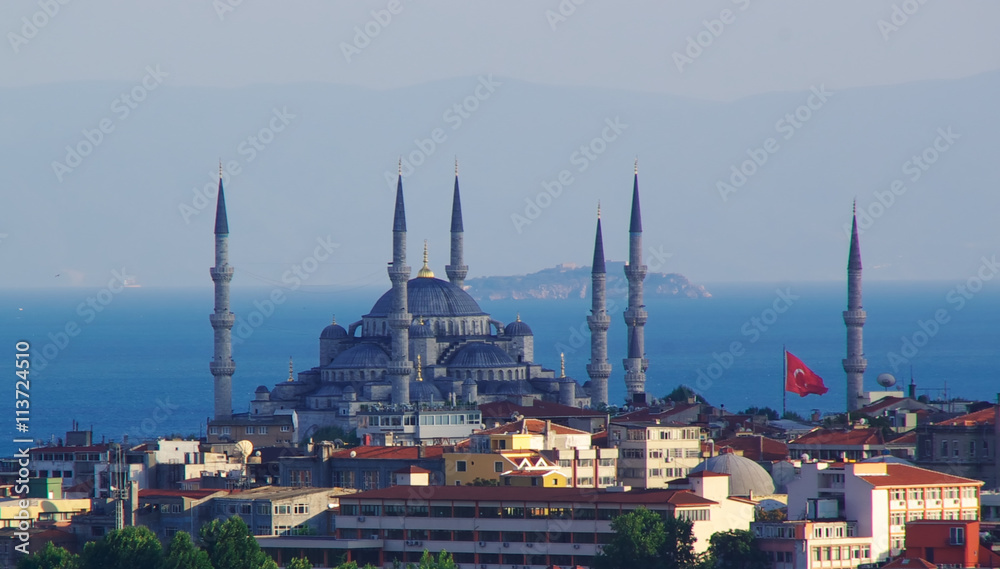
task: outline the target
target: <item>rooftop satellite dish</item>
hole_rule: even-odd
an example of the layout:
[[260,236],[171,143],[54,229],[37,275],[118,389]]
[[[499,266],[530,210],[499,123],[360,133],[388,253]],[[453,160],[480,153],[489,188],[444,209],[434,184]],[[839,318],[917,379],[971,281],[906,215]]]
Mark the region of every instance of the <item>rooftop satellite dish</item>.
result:
[[245,463],[246,458],[250,456],[253,452],[253,443],[247,440],[242,440],[236,443],[236,448],[241,454],[242,458]]
[[891,387],[896,384],[896,378],[892,374],[888,373],[883,373],[878,376],[877,379],[878,384],[885,388]]
[[353,458],[355,458],[357,455],[356,451],[352,450],[350,453],[350,457]]

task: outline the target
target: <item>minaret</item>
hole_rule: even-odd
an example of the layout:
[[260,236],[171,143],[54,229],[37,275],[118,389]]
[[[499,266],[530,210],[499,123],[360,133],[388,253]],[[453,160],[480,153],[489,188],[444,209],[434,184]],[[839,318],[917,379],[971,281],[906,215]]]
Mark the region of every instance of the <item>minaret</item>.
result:
[[862,329],[866,320],[866,313],[862,307],[862,270],[855,204],[848,267],[848,303],[847,310],[843,312],[843,318],[847,328],[847,357],[842,361],[847,378],[847,411],[854,411],[863,406],[863,375],[867,366],[867,361],[864,357]]
[[606,272],[600,211],[599,204],[592,270],[592,305],[591,314],[587,318],[589,328],[591,332],[591,363],[587,365],[587,372],[591,382],[591,396],[593,405],[608,404],[608,379],[612,370],[607,358],[607,334],[610,324],[610,318],[606,311]]
[[455,177],[451,226],[451,241],[450,264],[445,267],[449,281],[460,288],[464,288],[464,281],[468,272],[468,266],[464,264],[464,232],[460,196],[458,174],[458,163],[456,158],[455,169]]
[[408,331],[412,319],[408,311],[407,285],[411,269],[406,264],[406,225],[400,162],[400,170],[397,185],[393,227],[393,260],[387,270],[392,284],[393,309],[387,320],[391,329],[391,354],[387,372],[388,378],[392,386],[392,404],[408,404],[410,376],[413,370],[408,353],[409,344]]
[[233,275],[233,269],[228,263],[228,224],[223,187],[221,167],[217,199],[217,207],[215,225],[215,266],[211,268],[210,273],[215,286],[215,310],[210,316],[210,321],[214,331],[214,358],[210,365],[210,371],[214,378],[214,415],[216,420],[229,419],[232,415],[232,379],[235,369],[235,363],[232,358],[231,333],[235,318],[230,310],[229,285]]
[[628,328],[628,356],[623,362],[626,370],[625,379],[628,402],[633,401],[636,395],[645,395],[645,372],[648,367],[648,361],[645,357],[644,342],[644,326],[647,320],[647,314],[643,302],[643,283],[648,268],[642,264],[642,228],[638,186],[637,163],[636,159],[632,200],[630,225],[629,260],[625,267],[625,273],[629,287],[628,306],[624,313],[624,318]]

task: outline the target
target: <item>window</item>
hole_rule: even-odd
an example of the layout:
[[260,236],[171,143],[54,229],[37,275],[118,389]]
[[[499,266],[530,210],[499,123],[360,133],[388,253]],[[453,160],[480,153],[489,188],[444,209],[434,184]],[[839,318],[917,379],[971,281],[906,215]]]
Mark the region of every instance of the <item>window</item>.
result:
[[649,477],[663,477],[663,469],[657,468],[652,468],[654,469],[649,469]]
[[905,499],[905,491],[901,489],[893,489],[891,492],[891,499],[894,501],[900,501]]
[[497,461],[495,462],[494,463],[494,472],[501,473],[503,470],[502,466],[503,466],[502,462],[501,461]]
[[222,428],[222,434],[225,435],[231,435],[231,427],[227,426],[223,427]]
[[252,426],[246,426],[245,429],[245,434],[250,435],[254,434],[254,427]]
[[[274,514],[278,515],[291,514],[291,507],[288,505],[274,505]],[[347,514],[349,509],[355,510],[351,515],[357,514],[356,513],[357,506],[353,505],[349,506],[343,506],[341,510],[341,514]]]
[[908,499],[911,500],[923,500],[923,489],[910,489]]
[[267,434],[267,426],[259,426],[258,428],[257,426],[258,434],[262,435]]
[[217,426],[213,426],[209,428],[209,434],[212,435],[218,435],[219,433],[219,429]]
[[[258,515],[269,515],[271,508],[266,504],[258,504],[257,511]],[[270,535],[270,530],[265,534],[260,535]]]
[[949,531],[949,545],[965,545],[965,527],[952,527]]
[[461,460],[456,462],[456,468],[457,472],[466,472],[467,470],[467,461]]
[[954,457],[958,457],[960,453],[959,445],[957,440],[953,440],[952,442],[953,454]]
[[280,429],[282,433],[283,432],[289,432],[290,430],[290,426],[286,425],[282,425]]
[[605,458],[599,459],[599,466],[602,467],[612,467],[616,464],[615,463],[614,459]]
[[[359,512],[361,516],[379,516],[382,508],[379,504],[361,504]],[[295,513],[299,514],[302,513],[308,514],[308,505],[295,505]],[[304,507],[305,509],[304,513],[299,509]]]
[[941,443],[941,456],[946,458],[948,455],[948,441],[946,440],[942,440]]
[[622,454],[622,458],[629,459],[640,459],[644,458],[644,453],[642,449],[623,449]]
[[[309,514],[309,508],[308,504],[295,504],[292,511],[296,514]],[[374,516],[379,514],[375,513]]]
[[[245,504],[240,504],[239,506],[240,514],[248,515],[252,513],[252,504],[247,503]],[[171,511],[175,506],[179,512],[180,506],[179,504],[172,504]]]
[[976,455],[976,441],[972,439],[969,443],[969,456],[971,457],[975,457]]
[[172,537],[177,533],[178,529],[175,527],[165,527],[165,535],[168,537]]

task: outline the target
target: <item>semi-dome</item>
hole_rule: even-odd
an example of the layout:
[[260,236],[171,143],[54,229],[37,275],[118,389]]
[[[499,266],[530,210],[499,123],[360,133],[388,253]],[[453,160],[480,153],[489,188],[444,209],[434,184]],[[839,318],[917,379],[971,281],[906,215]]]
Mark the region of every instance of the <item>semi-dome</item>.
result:
[[[408,312],[416,316],[435,317],[478,316],[486,315],[475,300],[465,291],[447,281],[435,278],[423,277],[409,280],[407,286],[407,292]],[[380,297],[366,317],[386,317],[392,312],[392,290],[389,290]]]
[[410,383],[410,402],[429,402],[436,401],[440,402],[445,400],[446,398],[438,388],[429,381],[416,381]]
[[459,368],[492,368],[516,365],[515,361],[502,349],[494,345],[481,342],[474,342],[461,347],[453,356],[448,366]]
[[261,385],[256,388],[255,393],[269,393],[269,391],[267,387],[263,385]]
[[505,330],[505,334],[508,336],[532,336],[533,333],[530,327],[525,323],[521,321],[519,315],[517,320],[506,325]]
[[765,469],[752,460],[732,453],[726,453],[708,459],[701,463],[691,470],[691,474],[707,470],[716,473],[730,475],[730,495],[737,496],[759,495],[767,495],[774,494],[775,488],[771,477]]
[[327,368],[344,369],[371,368],[385,368],[388,364],[389,358],[385,351],[378,345],[371,343],[363,343],[346,350],[334,358]]

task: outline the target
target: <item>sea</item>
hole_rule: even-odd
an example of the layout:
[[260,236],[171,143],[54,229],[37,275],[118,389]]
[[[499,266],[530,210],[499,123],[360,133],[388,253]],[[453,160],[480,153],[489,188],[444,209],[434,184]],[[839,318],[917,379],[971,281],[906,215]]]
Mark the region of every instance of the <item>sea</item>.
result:
[[[212,409],[212,379],[208,366],[214,348],[208,316],[214,305],[210,286],[187,289],[125,288],[116,293],[103,289],[4,290],[0,295],[0,370],[7,378],[6,412],[0,411],[0,455],[11,455],[18,437],[56,443],[71,429],[92,429],[96,441],[136,441],[170,435],[203,435]],[[711,403],[735,412],[750,406],[785,408],[800,414],[841,412],[845,406],[845,375],[842,368],[846,339],[842,315],[847,300],[844,283],[706,284],[712,298],[649,298],[645,345],[649,365],[646,388],[651,397],[661,398],[682,383],[692,387]],[[1000,320],[1000,286],[975,280],[949,282],[873,282],[865,284],[866,390],[879,390],[878,376],[889,373],[904,391],[913,380],[918,396],[996,401],[998,391],[997,354]],[[317,365],[319,332],[334,318],[346,327],[366,313],[384,290],[302,287],[298,289],[234,288],[231,308],[238,318],[234,334],[233,406],[237,412],[246,410],[257,386],[271,386],[288,378],[290,358],[297,373]],[[481,307],[504,324],[520,316],[534,331],[535,360],[558,373],[564,356],[566,374],[583,384],[590,355],[586,297],[566,300],[482,300]],[[623,366],[627,332],[622,315],[625,297],[610,299],[609,359],[614,369],[608,385],[612,404],[624,401]],[[823,378],[829,393],[803,397],[783,391],[783,350],[787,349]],[[27,420],[28,432],[17,432],[15,361],[18,348],[26,348],[31,364]]]

